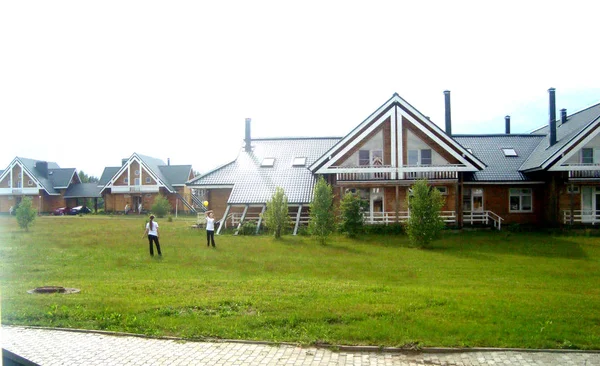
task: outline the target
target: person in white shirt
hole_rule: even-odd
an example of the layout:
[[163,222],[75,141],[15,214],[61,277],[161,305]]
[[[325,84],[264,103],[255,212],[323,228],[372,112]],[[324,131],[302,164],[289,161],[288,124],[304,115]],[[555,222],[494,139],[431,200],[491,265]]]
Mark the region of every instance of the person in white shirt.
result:
[[207,243],[207,247],[209,247],[211,243],[214,249],[215,248],[214,231],[214,221],[215,223],[214,215],[212,210],[210,210],[205,212],[206,216],[206,221]]
[[159,241],[159,227],[158,223],[154,221],[155,216],[151,214],[150,220],[146,225],[144,236],[148,235],[147,236],[149,241],[149,247],[150,255],[154,257],[153,245],[153,241],[156,245],[157,251],[159,256],[162,256]]

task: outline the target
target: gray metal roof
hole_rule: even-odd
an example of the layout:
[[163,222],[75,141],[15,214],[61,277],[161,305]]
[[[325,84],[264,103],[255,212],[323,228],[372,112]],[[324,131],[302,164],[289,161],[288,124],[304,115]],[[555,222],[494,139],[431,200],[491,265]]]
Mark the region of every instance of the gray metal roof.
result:
[[[465,180],[480,181],[526,181],[531,180],[518,169],[546,136],[540,135],[453,135],[454,139],[467,149],[471,149],[474,155],[486,164],[486,168],[471,175],[466,175]],[[502,149],[504,148],[513,148],[518,156],[506,157]]]
[[[521,167],[521,170],[527,171],[541,168],[547,161],[553,159],[555,154],[560,150],[579,136],[586,127],[592,124],[600,123],[600,103],[568,116],[567,123],[562,124],[559,119],[557,123],[557,143],[550,147],[548,137],[542,140]],[[534,133],[547,135],[549,132],[549,126],[545,126],[532,132]]]
[[48,176],[54,188],[65,188],[69,186],[74,175],[75,175],[76,171],[74,168],[66,168],[64,169],[49,169],[49,173]]
[[109,183],[110,179],[111,180],[121,167],[105,167],[103,172],[97,184],[99,186],[104,186]]
[[182,185],[186,183],[189,179],[190,175],[192,171],[192,165],[168,165],[166,166],[159,166],[160,171],[167,181],[172,185]]
[[[59,192],[55,189],[53,184],[49,177],[44,175],[37,167],[37,162],[46,162],[42,160],[31,159],[18,157],[17,158],[21,163],[24,168],[37,179],[46,191],[50,194],[59,194]],[[48,166],[48,171],[56,169],[60,169],[57,163],[53,162],[47,162]]]
[[81,183],[79,184],[74,184],[69,187],[65,193],[64,198],[101,198],[100,192],[102,188],[98,186],[98,183]]
[[[310,203],[316,178],[308,168],[312,164],[336,143],[340,138],[280,138],[276,139],[252,139],[252,152],[246,152],[243,148],[234,162],[228,163],[190,181],[188,185],[201,188],[203,186],[234,185],[228,201],[229,204],[263,204],[272,198],[276,187],[283,188],[290,204],[305,203]],[[295,157],[306,157],[306,166],[291,166]],[[272,168],[260,166],[264,158],[275,158]]]

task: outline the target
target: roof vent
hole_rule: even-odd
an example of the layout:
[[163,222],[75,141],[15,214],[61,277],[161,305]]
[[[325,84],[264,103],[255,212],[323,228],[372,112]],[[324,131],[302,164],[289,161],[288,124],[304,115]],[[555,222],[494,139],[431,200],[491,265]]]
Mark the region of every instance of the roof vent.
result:
[[561,114],[561,122],[562,124],[566,123],[568,118],[567,117],[567,110],[564,108],[560,110]]
[[505,156],[508,157],[516,157],[519,155],[516,152],[514,148],[503,148],[502,150]]

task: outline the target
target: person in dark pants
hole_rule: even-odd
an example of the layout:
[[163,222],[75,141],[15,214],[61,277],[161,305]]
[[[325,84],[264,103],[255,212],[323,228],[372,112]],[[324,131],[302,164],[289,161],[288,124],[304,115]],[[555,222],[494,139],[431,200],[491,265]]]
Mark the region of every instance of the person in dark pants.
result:
[[158,223],[154,221],[155,216],[151,214],[150,220],[146,225],[144,236],[148,235],[147,236],[149,241],[149,246],[150,256],[154,256],[153,246],[153,242],[155,243],[157,250],[159,256],[163,256],[162,255],[159,242],[159,227]]
[[215,248],[214,231],[214,223],[215,219],[214,218],[213,212],[214,211],[210,210],[205,212],[206,216],[206,221],[207,243],[207,247],[209,247],[211,243],[214,249]]

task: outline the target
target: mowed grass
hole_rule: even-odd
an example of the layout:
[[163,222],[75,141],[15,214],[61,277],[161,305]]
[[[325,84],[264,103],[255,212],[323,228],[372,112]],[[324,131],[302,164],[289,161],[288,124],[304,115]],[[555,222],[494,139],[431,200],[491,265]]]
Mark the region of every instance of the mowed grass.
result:
[[[471,232],[447,232],[430,250],[411,248],[405,235],[367,236],[353,241],[337,235],[325,247],[304,236],[285,236],[281,241],[265,236],[250,237],[227,235],[217,236],[217,249],[206,248],[205,231],[190,229],[186,219],[159,220],[163,259],[149,257],[147,239],[142,239],[145,217],[76,216],[72,217],[39,217],[29,232],[20,231],[14,218],[0,217],[1,299],[3,324],[63,327],[110,330],[195,339],[210,338],[241,339],[310,344],[340,344],[390,346],[503,347],[600,349],[600,239],[595,237],[575,236],[555,236],[543,233]],[[79,288],[78,294],[27,294],[28,289],[49,285]]]

